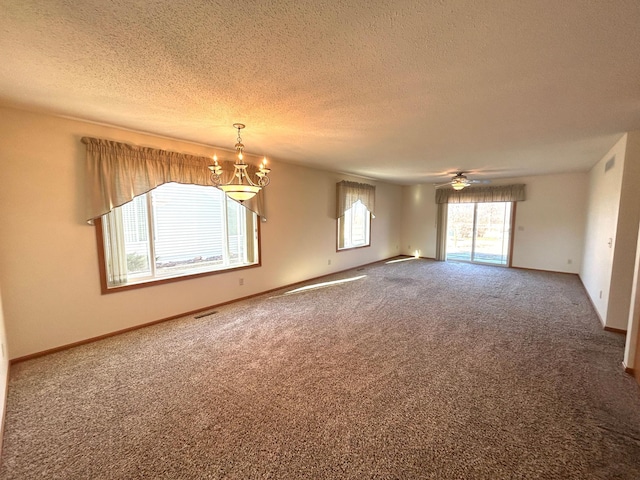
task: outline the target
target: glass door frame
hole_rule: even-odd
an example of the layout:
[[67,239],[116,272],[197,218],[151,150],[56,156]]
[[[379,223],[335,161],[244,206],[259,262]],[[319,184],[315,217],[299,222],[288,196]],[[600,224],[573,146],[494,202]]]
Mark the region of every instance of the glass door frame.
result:
[[[474,204],[473,213],[473,220],[471,242],[470,260],[457,259],[453,260],[456,261],[509,268],[512,267],[515,224],[515,219],[517,204],[519,202],[499,202],[502,203],[510,203],[511,205],[509,218],[508,222],[509,226],[509,234],[506,263],[496,263],[479,261],[475,259],[476,253],[477,221],[478,222],[477,216],[478,204],[481,203],[492,203],[490,202],[469,202]],[[448,212],[447,215],[447,228],[445,232],[446,238],[445,244],[448,244]],[[448,261],[448,253],[445,246],[445,260]]]

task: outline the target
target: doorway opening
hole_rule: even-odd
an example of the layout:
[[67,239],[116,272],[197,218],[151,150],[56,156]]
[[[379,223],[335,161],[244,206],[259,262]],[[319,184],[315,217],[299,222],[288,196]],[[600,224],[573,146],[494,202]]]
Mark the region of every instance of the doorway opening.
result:
[[446,260],[450,260],[506,266],[510,266],[510,251],[513,202],[492,202],[490,203],[461,203],[448,205],[447,216]]

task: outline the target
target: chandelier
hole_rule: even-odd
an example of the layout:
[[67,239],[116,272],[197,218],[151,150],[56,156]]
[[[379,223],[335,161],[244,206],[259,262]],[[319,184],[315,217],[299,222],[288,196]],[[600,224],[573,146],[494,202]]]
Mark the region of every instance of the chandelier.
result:
[[237,129],[237,142],[235,145],[236,154],[237,158],[234,164],[234,170],[231,178],[228,182],[224,182],[222,176],[224,172],[222,168],[218,163],[217,155],[213,156],[214,164],[208,166],[211,172],[211,181],[213,185],[225,192],[227,196],[241,203],[252,198],[263,188],[267,186],[270,182],[268,175],[271,170],[266,166],[267,162],[266,157],[263,159],[253,181],[248,171],[249,165],[244,162],[244,147],[241,137],[241,130],[246,126],[240,123],[236,123],[232,126]]

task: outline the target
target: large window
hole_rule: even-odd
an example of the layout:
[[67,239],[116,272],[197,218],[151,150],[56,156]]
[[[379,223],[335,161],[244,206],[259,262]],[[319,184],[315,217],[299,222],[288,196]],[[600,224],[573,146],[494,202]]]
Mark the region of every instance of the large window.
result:
[[370,230],[371,214],[362,202],[358,200],[350,208],[345,211],[344,215],[338,218],[338,250],[361,247],[370,245]]
[[138,197],[102,217],[102,240],[104,255],[104,287],[111,289],[188,276],[197,275],[258,264],[258,224],[256,214],[226,197],[223,192],[213,187],[168,183]]

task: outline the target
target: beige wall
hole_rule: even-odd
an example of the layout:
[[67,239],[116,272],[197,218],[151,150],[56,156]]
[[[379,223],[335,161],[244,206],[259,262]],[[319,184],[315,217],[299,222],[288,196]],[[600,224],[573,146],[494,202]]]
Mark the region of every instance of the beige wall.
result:
[[630,309],[627,327],[627,333],[625,341],[625,350],[623,360],[625,368],[636,370],[638,374],[636,377],[640,382],[640,375],[638,357],[640,353],[638,350],[638,343],[640,332],[640,234],[636,250],[636,257],[634,265],[634,276],[632,284],[631,300]]
[[627,139],[625,154],[624,169],[620,195],[620,199],[613,255],[613,264],[608,308],[607,313],[606,326],[626,331],[628,323],[633,282],[636,249],[638,237],[638,227],[640,220],[640,190],[637,186],[640,182],[640,142],[638,138],[640,132],[630,132],[626,135]]
[[[513,266],[518,267],[572,273],[579,273],[582,258],[583,236],[586,214],[585,204],[587,195],[588,177],[586,173],[534,176],[495,180],[491,185],[526,183],[526,201],[518,203],[516,213],[516,229],[514,233]],[[424,257],[435,257],[436,235],[436,217],[435,190],[433,185],[418,185],[403,188],[403,220],[402,253],[413,255],[418,249]]]
[[[638,343],[640,332],[640,233],[636,227],[638,235],[636,247],[633,277],[631,284],[631,296],[630,309],[627,324],[627,332],[624,359],[623,361],[626,367],[638,371],[640,367],[638,363]],[[640,169],[640,131],[628,132],[626,157],[628,162]],[[632,184],[628,192],[632,195],[629,201],[632,206],[640,204],[640,197],[637,186],[634,189]],[[633,224],[629,222],[628,230],[633,229]],[[640,374],[635,376],[640,380]]]
[[582,260],[584,231],[586,216],[586,202],[588,186],[588,176],[584,173],[522,177],[511,179],[509,183],[524,183],[526,187],[526,201],[517,203],[513,255],[513,266],[517,267],[569,273],[579,273]]
[[266,192],[268,221],[262,224],[262,267],[106,295],[100,295],[97,252],[94,227],[85,224],[83,199],[84,147],[80,142],[81,136],[91,136],[193,154],[212,155],[209,147],[88,123],[4,108],[0,112],[0,271],[10,359],[190,311],[396,255],[399,251],[401,223],[402,187],[378,182],[368,182],[376,185],[376,217],[372,223],[372,247],[336,253],[335,183],[343,179],[363,181],[357,178],[270,161],[272,182]]
[[[638,232],[638,220],[640,212],[640,195],[636,185],[640,179],[640,152],[634,152],[637,147],[628,151],[628,138],[636,138],[637,132],[624,135],[612,148],[590,171],[587,224],[585,230],[585,246],[582,269],[580,275],[587,291],[594,304],[604,326],[616,329],[626,330],[629,318]],[[615,166],[605,173],[605,164],[615,157]]]
[[435,188],[431,183],[404,187],[403,192],[402,231],[402,239],[401,250],[403,254],[412,255],[417,254],[422,257],[429,258],[435,258],[436,252],[436,232],[437,206],[435,202]]
[[2,451],[3,431],[5,414],[9,372],[9,361],[7,344],[3,310],[2,303],[2,295],[0,291],[0,455]]

